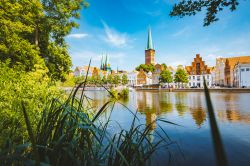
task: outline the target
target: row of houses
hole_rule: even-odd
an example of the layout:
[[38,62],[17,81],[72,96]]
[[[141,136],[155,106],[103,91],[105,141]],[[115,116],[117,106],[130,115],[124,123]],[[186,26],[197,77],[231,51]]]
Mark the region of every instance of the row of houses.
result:
[[237,56],[239,57],[221,58],[217,58],[216,60],[215,73],[215,77],[214,84],[218,86],[238,87],[250,87],[250,56]]
[[[167,66],[167,70],[171,72],[172,77],[174,77],[175,73],[178,68],[182,68],[187,72],[188,76],[188,83],[184,85],[187,87],[203,87],[204,81],[206,81],[207,86],[212,87],[216,86],[235,87],[250,87],[250,56],[244,56],[225,58],[216,58],[216,66],[212,67],[206,65],[200,54],[197,54],[190,66],[186,66],[184,67],[180,65],[175,68],[171,66]],[[165,68],[162,64],[156,64],[154,72],[144,72],[143,70],[137,71],[126,72],[124,71],[120,72],[112,70],[106,70],[100,69],[96,67],[90,67],[88,75],[91,76],[96,76],[98,75],[102,77],[111,74],[115,75],[116,74],[121,75],[126,74],[128,78],[128,84],[131,86],[154,85],[159,84],[160,74]],[[83,76],[87,74],[88,65],[81,67],[77,67],[74,72],[74,76]],[[176,87],[176,83],[172,82],[167,86]]]
[[[176,68],[169,66],[167,68],[171,73],[173,78],[177,68],[181,68],[185,69],[188,75],[188,83],[184,86],[191,87],[203,87],[204,81],[206,81],[207,86],[210,87],[220,86],[225,87],[239,87],[237,88],[246,87],[250,87],[250,56],[244,56],[225,58],[216,58],[216,66],[212,67],[206,65],[200,54],[196,54],[196,56],[190,66],[186,66],[184,67],[180,65]],[[147,73],[142,70],[138,72],[134,71],[127,73],[130,85],[135,86],[140,85],[144,85],[159,84],[160,73],[162,72],[164,67],[159,64],[155,64],[155,71],[151,73],[151,72]],[[175,87],[176,85],[174,82],[169,85]]]

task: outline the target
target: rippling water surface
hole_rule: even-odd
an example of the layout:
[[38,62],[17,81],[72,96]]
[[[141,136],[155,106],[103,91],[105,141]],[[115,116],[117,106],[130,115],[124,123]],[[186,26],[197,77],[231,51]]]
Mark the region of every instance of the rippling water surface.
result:
[[[215,159],[208,121],[208,115],[206,112],[206,106],[204,94],[200,92],[143,92],[130,92],[129,100],[121,102],[129,108],[134,111],[138,110],[138,116],[141,124],[148,124],[152,122],[157,118],[164,118],[170,121],[181,125],[183,127],[160,123],[156,123],[152,125],[152,132],[159,131],[159,124],[165,130],[172,140],[176,141],[178,145],[169,147],[168,151],[172,154],[171,161],[173,165],[215,165]],[[230,165],[250,165],[250,93],[211,93],[212,102],[214,107],[226,152]],[[114,132],[120,129],[120,127],[128,129],[133,118],[132,114],[128,111],[121,104],[116,104],[111,115],[111,119],[114,122],[118,122],[121,126],[112,123],[110,130]],[[108,100],[108,96],[107,92],[101,91],[90,91],[85,93],[93,99],[92,103],[94,107],[99,108]],[[164,151],[159,151],[156,155],[159,159],[157,164],[161,165],[165,165],[169,158],[167,153]],[[107,118],[110,112],[106,112],[103,116]]]

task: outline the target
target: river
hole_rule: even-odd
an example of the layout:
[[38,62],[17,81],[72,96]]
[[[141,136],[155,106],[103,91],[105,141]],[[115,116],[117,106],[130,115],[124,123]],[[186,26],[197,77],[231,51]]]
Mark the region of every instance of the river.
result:
[[[122,103],[135,112],[137,109],[140,123],[144,124],[148,124],[152,122],[157,118],[162,118],[182,126],[178,126],[164,123],[156,123],[152,125],[152,131],[159,130],[159,124],[164,129],[172,140],[176,141],[176,144],[168,148],[167,153],[163,150],[159,150],[156,154],[157,159],[153,165],[165,165],[169,160],[168,154],[171,152],[171,161],[172,165],[215,165],[215,159],[209,124],[206,109],[205,97],[203,92],[159,92],[133,91],[135,92],[130,92],[128,100]],[[249,165],[250,161],[250,93],[218,93],[212,92],[211,95],[213,105],[221,134],[229,165]],[[122,128],[128,129],[133,119],[133,115],[123,106],[117,103],[114,108],[111,115],[111,120],[119,123]],[[94,107],[99,108],[106,102],[108,101],[107,92],[101,91],[86,91],[87,96],[93,99],[92,103]],[[109,127],[111,131],[116,132],[119,127],[115,123]],[[107,117],[110,112],[107,112],[102,116]]]

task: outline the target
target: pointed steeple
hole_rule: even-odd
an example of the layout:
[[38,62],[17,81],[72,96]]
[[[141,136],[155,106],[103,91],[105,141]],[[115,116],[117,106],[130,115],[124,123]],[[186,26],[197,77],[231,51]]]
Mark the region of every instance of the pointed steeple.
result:
[[152,36],[151,32],[151,28],[149,27],[148,31],[148,35],[147,46],[146,50],[153,49],[155,49],[153,47]]
[[100,69],[103,70],[103,54],[101,60],[101,65]]
[[105,66],[104,69],[105,71],[107,68],[107,55],[106,53],[104,65]]

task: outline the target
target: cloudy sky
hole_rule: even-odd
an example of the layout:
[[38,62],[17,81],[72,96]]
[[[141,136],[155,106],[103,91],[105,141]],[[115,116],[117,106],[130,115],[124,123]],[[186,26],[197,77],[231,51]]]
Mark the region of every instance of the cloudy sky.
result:
[[228,8],[219,14],[219,21],[207,27],[203,27],[204,12],[192,17],[178,18],[171,18],[169,15],[175,1],[173,0],[87,0],[90,4],[89,8],[81,10],[81,19],[77,21],[80,25],[79,29],[74,29],[66,39],[69,45],[69,50],[73,63],[73,68],[77,66],[87,65],[90,58],[92,58],[92,66],[98,66],[99,68],[102,54],[108,54],[112,68],[115,69],[132,70],[140,64],[144,63],[144,51],[146,46],[148,26],[150,26],[152,30],[153,43],[156,51],[156,62],[174,66],[181,65],[190,65],[196,53],[199,53],[207,63],[209,65],[215,65],[215,57],[226,57],[246,55],[250,55],[250,0],[241,0],[236,12],[230,12]]

